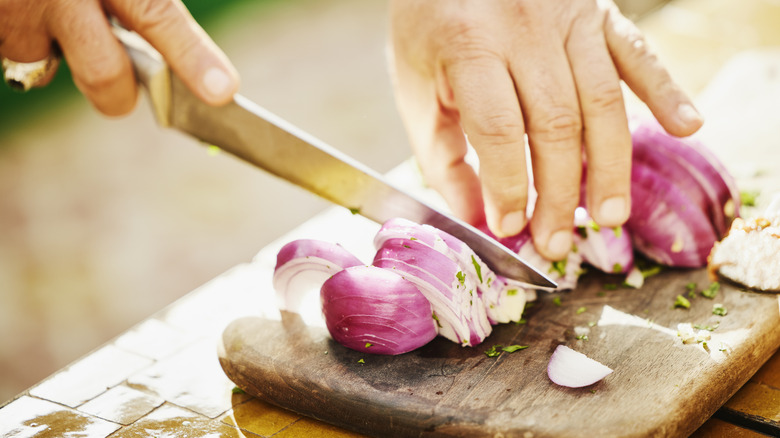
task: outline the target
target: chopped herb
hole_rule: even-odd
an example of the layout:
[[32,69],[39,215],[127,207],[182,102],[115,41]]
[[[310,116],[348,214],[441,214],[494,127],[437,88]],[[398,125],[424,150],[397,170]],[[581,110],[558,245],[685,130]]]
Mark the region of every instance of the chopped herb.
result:
[[501,346],[499,345],[493,345],[492,347],[484,352],[488,357],[496,357],[500,355],[502,351],[498,351],[497,348],[501,348]]
[[587,325],[590,327],[593,327],[597,325],[597,322],[593,321],[589,321]]
[[739,193],[742,206],[752,207],[756,205],[756,200],[760,193],[759,191],[743,191]]
[[705,298],[713,299],[717,294],[719,290],[720,286],[719,282],[713,282],[705,289],[704,289],[700,292],[702,296],[707,297]]
[[559,307],[562,305],[560,297],[557,296],[552,299],[552,303],[556,306]]
[[621,273],[623,270],[623,268],[621,264],[619,263],[615,263],[613,266],[613,270],[612,268],[613,273]]
[[578,226],[577,228],[577,232],[583,239],[587,238],[587,230],[585,226]]
[[715,315],[721,316],[725,316],[727,314],[727,310],[725,306],[723,304],[717,303],[713,305],[713,308],[712,313]]
[[524,307],[524,311],[525,311],[535,306],[535,302],[531,301],[529,301],[525,303]]
[[681,295],[677,295],[677,296],[674,303],[674,307],[677,308],[684,308],[689,309],[690,307],[690,301],[686,298]]
[[411,249],[411,246],[405,244],[402,245],[404,248]]
[[513,296],[517,294],[518,292],[518,290],[516,289],[510,289],[506,291],[507,296]]
[[235,385],[232,389],[232,394],[245,394],[245,391],[242,389],[236,386]]
[[217,146],[213,145],[209,145],[207,149],[207,154],[210,156],[214,156],[218,155],[221,151],[221,149]]
[[607,283],[602,286],[602,288],[605,290],[610,290],[610,291],[618,289],[617,288],[617,284],[613,283]]
[[717,329],[719,325],[719,323],[717,323],[713,326],[712,326],[697,324],[693,325],[693,328],[700,330],[702,330],[713,331]]
[[438,328],[442,328],[443,327],[438,317],[435,313],[432,313],[432,316],[434,320],[435,320],[438,327]]
[[654,265],[644,269],[640,269],[640,273],[642,274],[643,278],[647,278],[657,274],[661,272],[663,268],[659,265]]
[[483,281],[481,273],[481,267],[479,263],[477,261],[474,255],[471,256],[472,264],[474,265],[478,278],[479,282],[482,283]]
[[493,281],[493,277],[491,277],[487,279],[487,287],[491,287],[492,281]]
[[354,208],[349,208],[350,213],[354,215],[356,215],[360,214],[360,208],[356,208],[352,207]]
[[597,294],[597,296],[602,297],[606,296],[606,293],[603,291],[599,291]]
[[369,348],[373,346],[373,344],[369,342],[368,341],[365,345],[365,348]]
[[584,307],[580,307],[576,310],[576,314],[578,315],[583,313],[587,310],[586,307],[582,306]]
[[458,271],[456,274],[456,277],[462,286],[465,282],[465,275],[462,271]]
[[588,224],[589,227],[595,231],[600,231],[600,227],[594,220],[590,220]]
[[696,297],[696,295],[695,291],[689,291],[687,295],[689,299],[692,299]]
[[588,341],[588,335],[586,334],[576,335],[575,339],[580,340]]
[[697,287],[697,284],[693,282],[691,282],[685,285],[686,289],[688,292],[695,291]]
[[516,320],[516,324],[520,325],[528,323],[526,322],[528,321],[524,318],[522,318],[517,321]]
[[363,364],[365,363],[364,358],[363,360],[362,358],[358,360],[358,363]]
[[510,353],[528,348],[529,348],[529,346],[517,345],[509,345],[511,346],[502,347],[502,351]]
[[596,394],[597,390],[596,389],[592,389],[589,391],[593,394]]
[[618,226],[613,228],[613,231],[616,238],[621,238],[622,236],[623,228],[620,226]]
[[414,237],[410,237],[410,240],[414,241],[418,240],[418,239]]
[[551,265],[549,272],[550,273],[556,272],[557,273],[561,276],[565,276],[566,272],[566,269],[567,259],[562,259],[564,260],[556,261],[552,262]]

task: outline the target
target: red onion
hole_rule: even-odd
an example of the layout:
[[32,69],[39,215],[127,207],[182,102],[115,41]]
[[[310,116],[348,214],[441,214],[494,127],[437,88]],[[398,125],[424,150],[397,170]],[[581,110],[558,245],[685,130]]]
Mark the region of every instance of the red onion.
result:
[[277,299],[280,309],[296,312],[300,309],[301,303],[309,290],[318,290],[324,281],[336,273],[348,267],[364,265],[361,261],[340,245],[323,241],[311,239],[301,239],[289,243],[283,246],[277,255],[277,262],[273,276],[273,286],[277,294]]
[[408,352],[428,343],[437,335],[437,325],[433,317],[430,303],[415,285],[392,271],[371,266],[356,266],[345,269],[329,278],[322,286],[321,291],[322,308],[328,330],[336,341],[348,348],[369,353],[394,355]]
[[575,210],[575,226],[577,230],[574,234],[574,240],[577,251],[582,257],[583,261],[606,273],[626,273],[630,271],[634,264],[632,243],[630,236],[623,226],[612,228],[598,226],[584,208],[580,207]]
[[610,368],[590,358],[583,354],[563,345],[558,345],[552,355],[548,364],[547,370],[548,376],[552,382],[562,386],[573,388],[577,388],[591,385],[601,380],[614,371]]

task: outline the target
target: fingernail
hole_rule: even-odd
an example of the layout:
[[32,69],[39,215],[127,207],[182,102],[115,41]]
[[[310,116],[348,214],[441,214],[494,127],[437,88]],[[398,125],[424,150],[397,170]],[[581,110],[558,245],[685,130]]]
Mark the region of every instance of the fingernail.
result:
[[547,250],[550,257],[557,260],[566,257],[566,256],[572,248],[572,232],[570,231],[561,230],[552,234],[547,244]]
[[522,231],[526,224],[526,217],[524,211],[517,211],[506,214],[501,220],[500,225],[500,231],[503,236],[514,236]]
[[229,75],[221,69],[216,67],[212,67],[207,70],[203,77],[203,84],[207,93],[216,99],[221,99],[225,98],[227,93],[230,93],[232,85],[232,81]]
[[681,103],[677,108],[676,115],[677,121],[681,128],[688,129],[693,125],[699,126],[703,121],[703,120],[699,112],[689,103]]
[[628,216],[626,199],[621,196],[614,196],[603,201],[600,206],[598,219],[600,224],[606,226],[618,226],[627,220]]

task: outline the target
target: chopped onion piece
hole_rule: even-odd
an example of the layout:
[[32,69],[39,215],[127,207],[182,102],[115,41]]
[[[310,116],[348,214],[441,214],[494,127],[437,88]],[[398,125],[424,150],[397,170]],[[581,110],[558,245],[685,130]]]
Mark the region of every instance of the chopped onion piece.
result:
[[323,285],[321,291],[322,308],[328,330],[336,341],[345,346],[354,350],[379,354],[400,354],[416,349],[429,342],[438,334],[430,303],[415,285],[392,271],[371,266],[354,266],[341,271],[329,278]]
[[634,263],[632,242],[629,234],[623,226],[613,228],[601,227],[596,224],[584,208],[578,207],[575,211],[575,226],[578,230],[574,235],[574,241],[578,252],[582,257],[583,261],[606,273],[626,273],[630,271]]
[[563,345],[558,345],[550,359],[547,370],[548,376],[552,382],[562,386],[573,388],[577,388],[591,385],[601,380],[614,371],[610,368],[590,358],[583,354]]

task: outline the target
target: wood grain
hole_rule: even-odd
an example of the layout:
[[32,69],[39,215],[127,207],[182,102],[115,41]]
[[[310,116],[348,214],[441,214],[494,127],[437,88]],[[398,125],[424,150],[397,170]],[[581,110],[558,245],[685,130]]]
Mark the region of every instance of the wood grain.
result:
[[[439,338],[419,350],[398,356],[371,355],[349,350],[335,343],[324,328],[306,326],[296,314],[285,313],[280,320],[250,317],[235,321],[224,331],[219,359],[227,375],[242,389],[270,403],[372,436],[405,436],[602,437],[689,436],[738,390],[780,346],[780,301],[776,295],[745,292],[732,285],[723,285],[713,301],[699,295],[691,299],[690,309],[672,308],[677,294],[687,294],[686,285],[694,281],[701,289],[710,283],[704,270],[668,270],[649,278],[642,289],[609,288],[621,278],[588,273],[575,291],[543,295],[527,313],[527,324],[500,324],[481,346],[465,348]],[[546,376],[546,366],[553,349],[563,343],[614,369],[614,373],[590,388],[570,389],[555,385]],[[678,322],[717,326],[705,348],[702,344],[684,344],[676,334]],[[530,345],[524,350],[489,358],[483,352],[493,345]],[[729,314],[722,317],[711,314],[715,302],[725,304]],[[576,336],[586,331],[588,340],[576,340]],[[553,304],[555,295],[561,298],[561,306]]]

